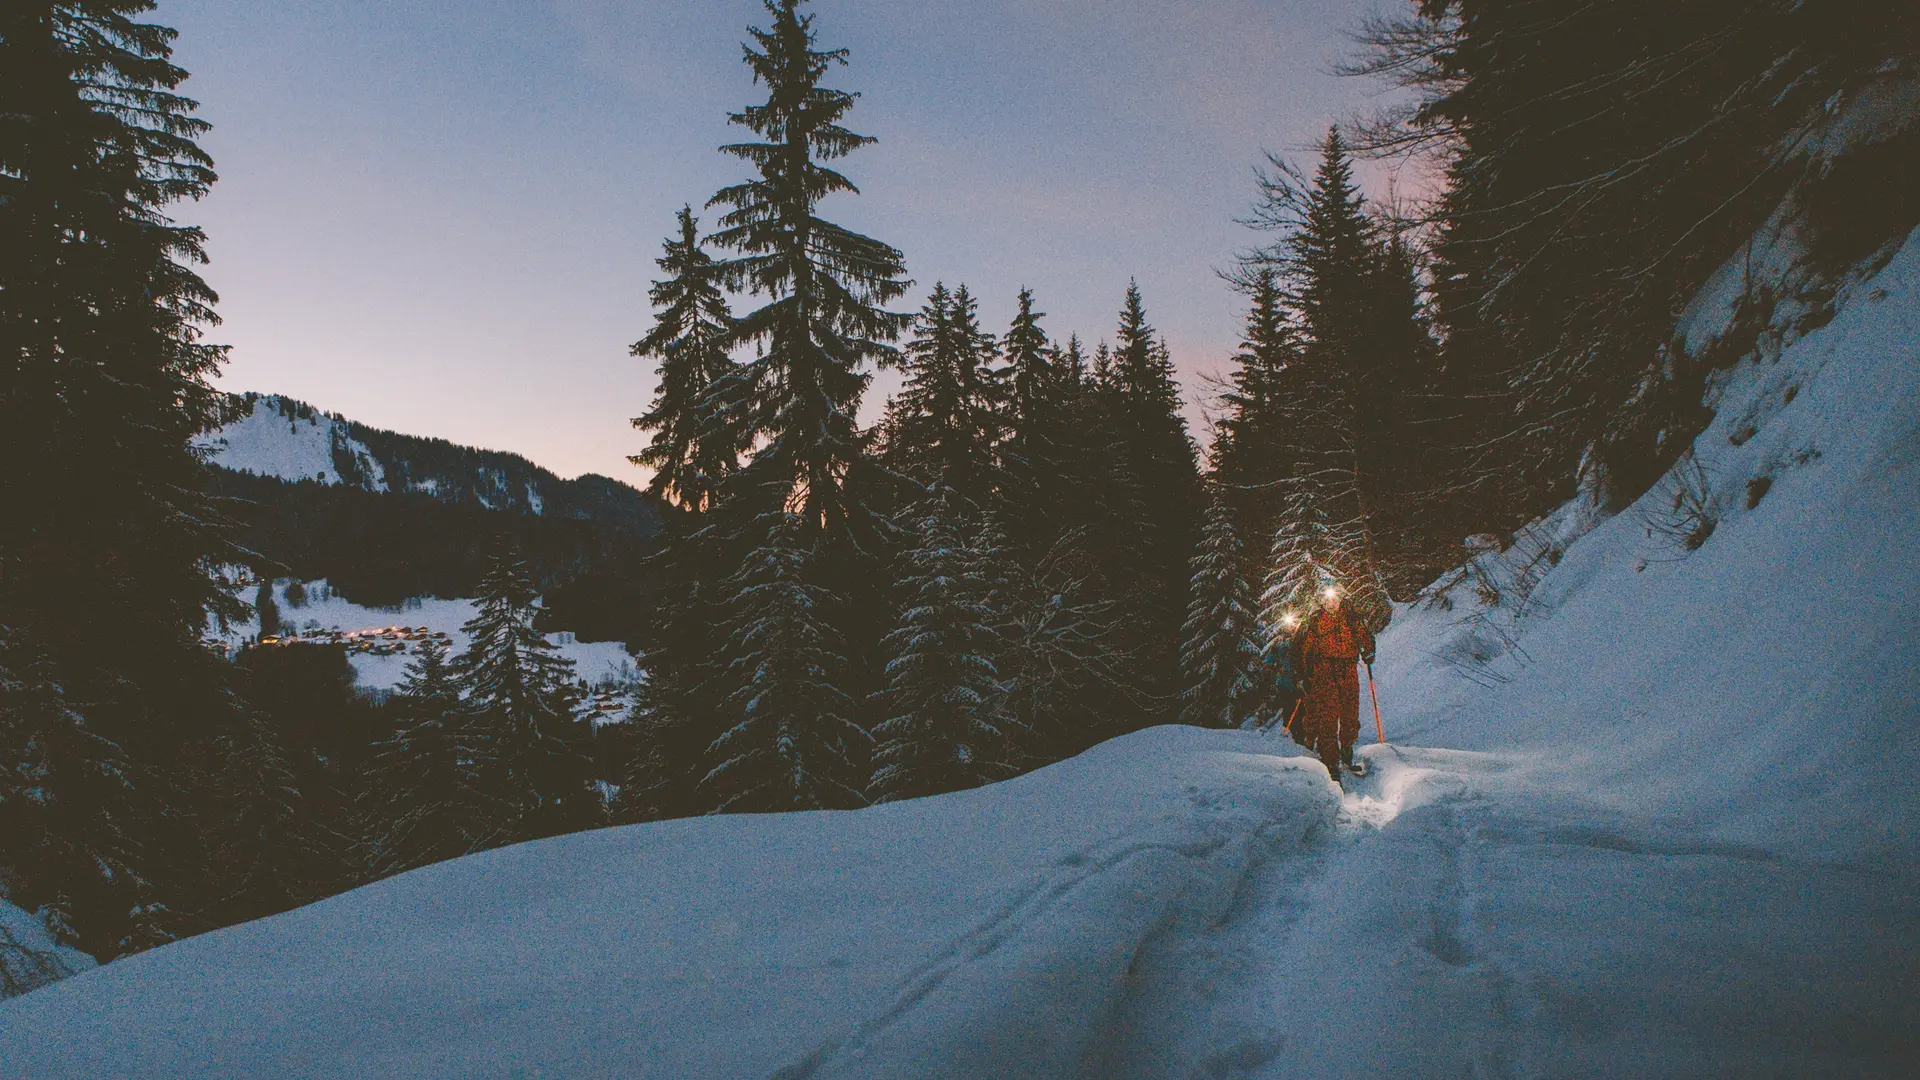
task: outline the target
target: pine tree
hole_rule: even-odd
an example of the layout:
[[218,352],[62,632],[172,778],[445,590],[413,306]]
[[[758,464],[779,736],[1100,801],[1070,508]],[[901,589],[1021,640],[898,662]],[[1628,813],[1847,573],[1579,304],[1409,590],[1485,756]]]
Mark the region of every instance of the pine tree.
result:
[[1256,267],[1247,286],[1250,302],[1240,351],[1236,354],[1230,389],[1222,395],[1223,412],[1211,451],[1214,478],[1235,510],[1244,535],[1270,536],[1275,524],[1273,485],[1288,464],[1282,452],[1287,437],[1280,396],[1287,369],[1297,355],[1297,341],[1287,313],[1277,271],[1271,266]]
[[1419,376],[1418,325],[1394,325],[1382,302],[1382,246],[1352,178],[1346,147],[1337,127],[1329,130],[1311,183],[1287,169],[1265,183],[1264,224],[1289,230],[1282,243],[1255,264],[1261,271],[1277,270],[1301,338],[1267,383],[1266,423],[1274,435],[1260,458],[1267,477],[1258,480],[1259,490],[1272,499],[1259,516],[1273,515],[1276,557],[1283,547],[1299,559],[1310,549],[1314,573],[1332,573],[1369,619],[1384,620],[1389,610],[1379,508],[1396,500],[1391,468],[1414,438],[1387,390]]
[[315,900],[335,890],[348,839],[329,828],[304,789],[298,772],[312,772],[291,759],[282,736],[266,718],[254,712],[218,742],[222,760],[215,784],[222,821],[212,835],[211,863],[220,891],[210,904],[193,912],[198,923],[209,928],[272,915]]
[[1034,559],[1007,559],[992,572],[995,592],[990,605],[998,619],[995,661],[1003,688],[1003,726],[1014,745],[1014,762],[1027,767],[1043,766],[1076,754],[1114,733],[1114,713],[1139,711],[1130,693],[1127,659],[1114,626],[1120,606],[1109,598],[1081,532],[1073,532],[1061,537]]
[[787,482],[807,529],[844,531],[853,512],[843,491],[848,472],[865,452],[855,415],[871,376],[864,364],[894,361],[899,353],[888,343],[902,332],[910,317],[883,310],[909,287],[898,250],[816,216],[818,201],[835,192],[858,193],[852,182],[824,164],[875,141],[839,126],[855,96],[818,85],[831,66],[846,64],[846,50],[817,50],[810,17],[798,13],[802,0],[765,0],[774,24],[770,30],[754,28],[744,56],[757,81],[766,85],[769,100],[732,115],[730,120],[765,139],[721,148],[757,167],[759,177],[716,193],[708,205],[729,207],[712,242],[743,254],[718,266],[727,285],[769,297],[769,302],[736,322],[735,342],[764,347],[751,366],[750,384],[757,388],[745,437],[763,440],[750,462],[754,485]]
[[[0,622],[43,667],[96,746],[119,747],[122,782],[92,788],[87,767],[60,772],[85,789],[49,792],[50,804],[77,808],[97,796],[107,804],[47,821],[74,859],[41,864],[14,889],[22,905],[65,904],[81,948],[105,959],[156,940],[152,912],[190,908],[200,886],[193,800],[214,733],[235,717],[222,663],[199,644],[209,614],[239,614],[209,573],[216,562],[229,560],[190,440],[215,413],[210,379],[224,353],[199,337],[214,320],[214,294],[190,267],[204,260],[201,233],[166,218],[168,204],[204,195],[215,178],[209,160],[193,141],[207,130],[178,88],[187,74],[169,61],[173,31],[136,20],[155,5],[145,0],[32,0],[0,7],[0,461]],[[96,813],[114,820],[134,873],[111,872],[87,854]]]
[[471,718],[475,749],[484,765],[480,785],[487,803],[485,824],[513,842],[591,827],[599,821],[603,803],[593,779],[586,726],[573,715],[578,694],[573,681],[573,664],[534,627],[540,601],[521,555],[505,549],[495,554],[478,590],[476,614],[462,628],[471,643],[454,665],[455,679]]
[[667,711],[685,718],[710,701],[732,712],[708,753],[717,764],[702,786],[711,807],[786,809],[857,802],[866,783],[864,714],[889,616],[880,565],[889,523],[868,505],[879,477],[856,415],[874,364],[892,364],[900,355],[891,345],[911,318],[885,309],[909,287],[898,250],[819,217],[820,200],[835,193],[858,193],[851,181],[825,164],[874,141],[840,126],[855,96],[820,86],[829,68],[846,63],[846,50],[817,50],[810,16],[799,13],[803,0],[767,0],[770,29],[752,28],[744,58],[768,98],[730,117],[762,139],[721,148],[756,167],[757,177],[718,192],[708,205],[728,207],[711,242],[739,254],[719,265],[727,286],[768,298],[735,323],[734,344],[759,349],[741,381],[742,441],[755,449],[690,543],[713,552],[712,603],[733,637],[711,656],[682,665],[678,683],[699,695]]
[[891,466],[924,484],[942,486],[976,507],[986,506],[999,487],[994,451],[999,423],[995,413],[996,385],[991,365],[997,351],[995,340],[978,327],[977,303],[963,284],[951,294],[938,282],[916,323],[914,336],[898,364],[906,375],[902,389],[888,405],[886,460]]
[[1035,311],[1033,291],[1023,288],[1018,295],[1017,311],[1001,348],[1005,363],[998,373],[998,426],[1004,433],[999,455],[1004,516],[1010,541],[1020,558],[1034,559],[1046,551],[1066,526],[1066,512],[1074,472],[1072,414],[1085,362],[1076,336],[1065,351],[1053,348],[1039,324],[1045,314]]
[[367,840],[367,866],[374,875],[385,876],[484,849],[499,841],[489,827],[483,780],[490,763],[484,760],[444,647],[428,641],[417,651],[392,699],[399,723],[390,736],[375,748],[356,811]]
[[[126,827],[115,814],[132,796],[125,757],[118,746],[89,731],[86,719],[68,704],[48,665],[27,653],[8,628],[0,625],[0,864],[10,868],[15,883],[0,883],[0,898],[41,912],[55,938],[63,944],[80,945],[75,897],[61,890],[34,891],[32,886],[71,879],[75,867],[89,866],[107,882],[135,878],[139,854]],[[159,935],[151,912],[136,933]],[[152,887],[139,882],[133,894],[149,895]],[[27,882],[29,889],[15,892],[18,882]]]
[[939,489],[910,512],[908,528],[919,540],[906,554],[901,588],[907,599],[897,627],[885,642],[891,654],[884,702],[888,717],[873,731],[877,744],[872,788],[876,801],[890,801],[970,788],[1011,774],[1007,733],[1002,730],[1001,689],[992,657],[996,647],[987,566],[1004,560],[996,542],[982,545],[965,535],[967,524],[961,498],[948,490]]
[[1181,661],[1184,680],[1182,722],[1204,727],[1235,727],[1258,712],[1264,701],[1257,678],[1263,647],[1252,595],[1243,571],[1243,550],[1226,504],[1218,499],[1210,503],[1203,542],[1194,557],[1188,617],[1185,625]]
[[761,518],[765,533],[729,586],[732,601],[727,633],[729,683],[737,688],[726,701],[733,724],[712,742],[711,768],[702,781],[715,812],[764,812],[850,808],[865,804],[871,737],[859,721],[859,701],[844,688],[850,683],[845,642],[819,614],[827,597],[815,584],[805,520],[776,506]]
[[729,354],[734,323],[719,282],[718,266],[702,247],[691,207],[683,207],[678,216],[679,235],[668,240],[658,266],[670,276],[654,283],[650,296],[657,312],[653,330],[630,349],[634,356],[657,358],[659,384],[650,411],[632,422],[636,428],[655,432],[648,448],[631,458],[634,464],[654,470],[649,491],[682,507],[697,511],[711,504],[744,450],[738,419],[729,415],[729,398],[740,372]]
[[[1185,425],[1170,355],[1147,320],[1139,288],[1130,283],[1120,317],[1116,347],[1111,355],[1107,399],[1114,439],[1112,468],[1120,485],[1113,506],[1115,552],[1109,580],[1130,585],[1126,622],[1137,630],[1138,691],[1144,698],[1172,701],[1178,689],[1180,626],[1185,608],[1190,558],[1198,538],[1202,508],[1196,452]],[[1142,722],[1168,719],[1158,706]]]
[[[1034,427],[1058,407],[1060,377],[1048,338],[1038,323],[1045,315],[1034,308],[1035,301],[1032,289],[1022,288],[1018,294],[1016,314],[1001,347],[1005,366],[1001,378],[1005,386],[1005,414],[1016,428],[1018,443],[1034,443],[1043,434]],[[1034,456],[1030,449],[1026,456]]]

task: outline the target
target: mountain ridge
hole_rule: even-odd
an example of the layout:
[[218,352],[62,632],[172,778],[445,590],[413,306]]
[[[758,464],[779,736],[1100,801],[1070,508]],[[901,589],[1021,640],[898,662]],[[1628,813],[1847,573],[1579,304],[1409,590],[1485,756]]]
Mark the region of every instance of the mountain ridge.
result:
[[630,484],[593,472],[568,480],[516,453],[461,445],[443,438],[406,434],[370,426],[286,395],[247,392],[225,395],[221,427],[194,440],[211,466],[225,471],[281,480],[287,483],[350,488],[377,494],[417,494],[481,509],[599,521],[649,536],[658,530],[661,517],[659,501]]

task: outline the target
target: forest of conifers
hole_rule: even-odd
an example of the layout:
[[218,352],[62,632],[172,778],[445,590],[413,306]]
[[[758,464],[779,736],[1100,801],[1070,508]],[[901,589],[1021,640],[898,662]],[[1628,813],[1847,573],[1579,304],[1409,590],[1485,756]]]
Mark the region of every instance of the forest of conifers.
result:
[[[869,143],[833,73],[850,60],[802,0],[772,0],[746,41],[752,99],[732,116],[738,185],[682,195],[635,355],[658,371],[636,455],[658,495],[681,507],[647,576],[658,583],[626,758],[612,776],[583,743],[568,668],[532,627],[539,605],[522,556],[504,545],[489,565],[467,653],[423,656],[391,703],[365,702],[332,660],[226,659],[203,646],[209,623],[242,615],[215,574],[245,561],[191,440],[217,422],[216,298],[198,274],[205,238],[168,215],[216,180],[165,28],[144,22],[149,0],[43,0],[0,8],[0,892],[100,959],[293,906],[442,857],[600,824],[714,812],[845,808],[989,783],[1153,723],[1259,724],[1279,706],[1278,621],[1331,582],[1377,627],[1459,561],[1464,536],[1511,532],[1576,494],[1618,507],[1646,491],[1705,424],[1702,388],[1732,347],[1695,355],[1673,340],[1676,316],[1712,272],[1784,202],[1805,216],[1815,257],[1846,266],[1920,223],[1920,142],[1911,134],[1814,170],[1798,149],[1817,120],[1920,52],[1913,5],[1893,0],[1810,5],[1788,0],[1426,0],[1362,28],[1352,74],[1398,86],[1406,108],[1330,128],[1317,155],[1265,160],[1228,283],[1246,299],[1243,339],[1204,442],[1187,428],[1172,358],[1137,287],[1118,293],[1111,337],[1062,335],[1024,282],[912,284],[904,253],[825,217]],[[1383,206],[1362,195],[1353,161],[1384,154],[1422,157],[1444,181],[1427,201]],[[876,425],[859,421],[872,376],[884,368],[902,379]],[[981,326],[976,288],[1019,298],[1011,326]]]

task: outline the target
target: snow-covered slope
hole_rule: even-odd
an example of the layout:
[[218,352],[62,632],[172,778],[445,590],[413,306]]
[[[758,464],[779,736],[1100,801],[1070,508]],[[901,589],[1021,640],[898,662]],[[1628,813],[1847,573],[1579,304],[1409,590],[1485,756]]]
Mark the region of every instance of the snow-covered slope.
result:
[[227,398],[227,422],[195,441],[215,468],[295,483],[308,482],[380,493],[425,495],[444,502],[468,504],[491,510],[592,520],[649,536],[659,525],[659,506],[628,484],[591,474],[567,481],[517,455],[456,445],[444,440],[405,435],[364,425],[288,397],[250,393]]
[[[341,419],[275,396],[236,399],[238,416],[214,433],[196,441],[207,453],[210,464],[235,471],[293,481],[311,481],[331,485],[346,483],[381,492],[388,491],[384,469],[372,456],[365,444],[354,438],[349,425]],[[349,463],[350,480],[344,479],[338,464]]]
[[1473,568],[1502,599],[1486,608],[1466,581],[1452,610],[1406,610],[1381,640],[1380,692],[1392,745],[1366,748],[1374,773],[1345,796],[1279,738],[1162,728],[1114,741],[1059,766],[988,789],[852,813],[716,818],[613,829],[505,849],[409,873],[318,904],[132,957],[0,1006],[0,1077],[502,1077],[1908,1077],[1920,1055],[1920,364],[1920,237],[1874,277],[1842,293],[1833,321],[1739,366],[1717,389],[1720,419],[1697,442],[1697,465],[1610,520],[1575,505]]

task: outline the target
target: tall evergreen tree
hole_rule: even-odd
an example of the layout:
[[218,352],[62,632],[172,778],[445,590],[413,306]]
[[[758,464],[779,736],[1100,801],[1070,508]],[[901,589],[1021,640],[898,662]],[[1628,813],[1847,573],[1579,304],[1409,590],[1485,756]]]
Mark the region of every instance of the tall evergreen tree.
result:
[[1017,311],[1002,345],[1004,365],[998,372],[999,390],[997,409],[1003,437],[999,455],[1003,489],[1001,501],[1010,542],[1022,558],[1036,559],[1056,540],[1065,524],[1065,511],[1073,475],[1071,416],[1084,363],[1076,336],[1069,345],[1071,356],[1052,346],[1039,324],[1044,315],[1036,310],[1032,290],[1023,288],[1018,295]]
[[753,398],[747,435],[763,440],[749,466],[755,484],[787,482],[804,526],[811,530],[844,531],[853,513],[844,490],[847,477],[866,449],[855,415],[871,376],[864,365],[896,359],[892,345],[911,317],[883,309],[909,287],[898,250],[817,216],[818,202],[833,192],[858,193],[849,179],[823,164],[876,141],[840,126],[856,97],[819,85],[830,67],[846,64],[847,50],[817,50],[810,16],[799,13],[803,0],[765,0],[772,29],[753,28],[744,56],[757,81],[768,87],[768,99],[729,118],[765,140],[724,146],[723,151],[753,164],[759,177],[718,192],[708,205],[730,207],[712,241],[742,254],[719,265],[727,285],[769,297],[767,304],[737,320],[735,341],[764,347],[752,366]]
[[[49,804],[73,809],[46,820],[72,858],[34,861],[12,893],[22,906],[67,905],[75,942],[103,959],[152,942],[164,931],[161,903],[183,911],[200,885],[192,785],[204,772],[213,735],[236,716],[224,689],[224,666],[199,644],[209,613],[235,615],[237,606],[214,583],[209,569],[226,555],[190,439],[214,414],[210,377],[223,355],[199,336],[214,320],[214,294],[191,268],[204,260],[200,231],[170,222],[165,207],[206,193],[215,176],[195,141],[207,128],[178,90],[187,74],[169,61],[173,31],[139,20],[150,0],[31,0],[0,7],[0,461],[0,621],[55,685],[96,746],[116,745],[124,755],[124,784],[49,794]],[[0,836],[0,863],[16,863],[12,836]],[[128,874],[94,852],[122,851]],[[91,770],[77,762],[59,776],[79,779]],[[119,839],[91,833],[110,820]]]
[[734,324],[719,281],[718,266],[702,247],[691,207],[683,207],[678,216],[679,234],[666,242],[664,255],[657,264],[670,276],[654,283],[650,296],[657,312],[654,328],[631,348],[634,356],[658,358],[659,385],[650,411],[633,421],[634,427],[655,433],[647,449],[631,458],[634,464],[653,470],[649,491],[696,512],[712,503],[744,450],[738,418],[729,414],[729,395],[737,390],[738,367],[729,354]]
[[[711,242],[739,254],[719,265],[725,284],[768,299],[735,323],[734,343],[758,348],[743,377],[741,436],[754,452],[690,542],[713,553],[712,602],[732,633],[749,636],[683,666],[677,682],[700,695],[670,711],[687,717],[706,702],[721,702],[728,711],[709,755],[721,762],[705,786],[722,807],[771,809],[844,804],[865,788],[862,717],[890,616],[879,564],[889,523],[867,505],[876,473],[856,414],[874,365],[899,357],[892,345],[911,318],[885,309],[909,287],[898,250],[819,217],[819,202],[832,193],[858,193],[850,180],[825,164],[874,141],[841,126],[855,96],[820,85],[830,68],[846,64],[846,50],[819,50],[802,0],[766,0],[771,27],[751,29],[744,59],[769,96],[730,118],[761,138],[721,148],[756,167],[757,177],[718,192],[708,205],[728,207]],[[753,744],[754,739],[779,739],[809,711],[848,758],[834,768],[812,758],[777,782],[762,775],[795,752],[791,743]],[[831,684],[820,683],[822,669],[790,652],[816,632],[837,649]],[[745,663],[740,657],[764,652],[794,662]],[[861,733],[858,739],[834,727],[843,721]]]
[[979,330],[976,302],[964,284],[951,293],[938,283],[916,323],[914,336],[899,363],[905,374],[904,386],[889,404],[887,423],[887,462],[924,484],[941,486],[978,508],[986,506],[999,487],[994,451],[999,423],[995,413],[996,388],[992,364],[997,352],[995,339]]
[[732,724],[711,744],[711,768],[702,781],[717,812],[762,812],[850,808],[865,804],[871,737],[860,721],[860,701],[846,689],[852,682],[844,639],[820,614],[826,598],[808,561],[816,557],[807,521],[783,509],[776,496],[767,512],[766,533],[730,582],[731,617],[726,627],[729,684],[736,687],[727,703]]
[[1196,453],[1180,409],[1179,391],[1168,351],[1148,322],[1138,285],[1129,283],[1110,364],[1108,402],[1116,441],[1113,449],[1115,477],[1132,488],[1121,492],[1124,501],[1115,505],[1117,551],[1112,580],[1130,585],[1129,623],[1136,628],[1141,694],[1171,702],[1177,690],[1180,628],[1185,608],[1190,558],[1197,540],[1203,510]]
[[565,659],[535,626],[540,601],[523,559],[516,551],[497,551],[479,587],[475,615],[462,628],[471,643],[454,665],[455,679],[471,717],[474,745],[484,765],[480,786],[488,803],[485,824],[510,841],[532,839],[590,827],[600,820],[602,801],[592,774],[588,730],[573,714],[577,698],[572,661]]
[[489,766],[461,698],[445,648],[429,641],[415,654],[393,699],[399,725],[375,750],[362,789],[357,812],[367,842],[367,868],[378,877],[477,851],[499,841],[490,824],[483,778]]
[[[1334,572],[1367,617],[1379,621],[1387,616],[1388,553],[1382,545],[1380,507],[1393,504],[1415,434],[1397,408],[1393,389],[1419,376],[1421,328],[1411,307],[1395,313],[1382,283],[1388,255],[1397,258],[1404,250],[1378,237],[1353,179],[1346,146],[1337,127],[1329,129],[1311,182],[1286,169],[1266,183],[1261,223],[1287,230],[1283,242],[1254,264],[1262,272],[1277,271],[1299,332],[1299,347],[1270,375],[1264,421],[1273,436],[1262,459],[1269,478],[1257,482],[1274,500],[1265,510],[1276,522],[1275,551],[1304,552],[1302,537],[1312,536],[1313,573]],[[1395,263],[1402,289],[1411,285],[1410,270]],[[1311,576],[1305,565],[1292,568]]]
[[1139,710],[1129,693],[1128,662],[1115,627],[1118,609],[1087,550],[1086,534],[1076,531],[1062,536],[1036,557],[1007,559],[994,569],[991,607],[997,618],[995,663],[1003,688],[1003,727],[1014,744],[1016,763],[1025,766],[1045,765],[1080,752],[1113,733],[1115,713]]
[[1181,660],[1184,687],[1182,721],[1201,727],[1235,727],[1256,713],[1265,699],[1257,680],[1263,648],[1253,595],[1244,575],[1242,546],[1225,502],[1216,498],[1209,507],[1203,541],[1194,557],[1188,617],[1184,627]]
[[1002,561],[1004,554],[969,537],[965,505],[953,492],[940,488],[910,512],[909,530],[919,538],[904,557],[905,569],[901,587],[907,598],[897,627],[885,641],[890,653],[884,702],[887,717],[873,732],[877,744],[872,787],[876,801],[890,801],[974,787],[1010,774],[1008,734],[1002,730],[1001,688],[993,661],[996,645],[986,564]]

